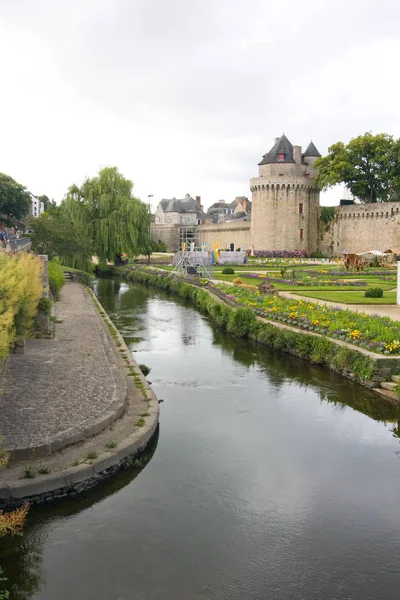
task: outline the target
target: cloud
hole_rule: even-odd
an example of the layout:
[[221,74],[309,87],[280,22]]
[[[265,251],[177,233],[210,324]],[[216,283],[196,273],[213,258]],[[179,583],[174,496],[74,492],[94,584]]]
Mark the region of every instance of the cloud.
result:
[[391,98],[396,98],[400,89],[396,63],[400,48],[397,26],[400,15],[400,6],[394,1],[335,1],[270,3],[263,0],[169,0],[89,0],[83,1],[37,0],[1,0],[0,47],[3,87],[0,103],[1,144],[0,149],[0,168],[38,193],[61,199],[69,185],[95,173],[102,164],[116,164],[126,176],[135,181],[138,194],[144,197],[153,192],[155,199],[189,193],[200,194],[207,205],[218,199],[249,194],[249,179],[257,174],[257,161],[271,146],[275,136],[285,132],[293,143],[305,146],[312,139],[322,153],[335,141],[344,140],[369,130],[400,135],[400,119]]

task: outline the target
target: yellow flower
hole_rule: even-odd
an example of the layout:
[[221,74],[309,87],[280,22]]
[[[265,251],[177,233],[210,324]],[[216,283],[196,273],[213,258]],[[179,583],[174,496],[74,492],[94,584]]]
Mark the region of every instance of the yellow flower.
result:
[[351,331],[350,336],[352,339],[359,339],[361,336],[361,332],[358,330],[354,329],[355,330]]

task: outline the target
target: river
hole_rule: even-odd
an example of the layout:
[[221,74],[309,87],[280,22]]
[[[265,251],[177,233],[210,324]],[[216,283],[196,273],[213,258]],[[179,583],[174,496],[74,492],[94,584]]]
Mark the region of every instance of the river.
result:
[[8,578],[12,600],[271,600],[398,600],[400,575],[400,474],[399,411],[367,390],[328,371],[279,352],[226,336],[188,303],[152,289],[104,279],[97,282],[96,292],[138,360],[152,368],[148,377],[162,402],[159,437],[149,450],[144,469],[125,472],[84,497],[31,511],[24,536],[1,541],[0,561]]

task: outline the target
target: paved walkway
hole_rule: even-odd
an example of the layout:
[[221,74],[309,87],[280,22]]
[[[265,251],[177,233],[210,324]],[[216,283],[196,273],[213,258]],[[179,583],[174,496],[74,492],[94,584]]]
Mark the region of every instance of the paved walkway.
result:
[[40,339],[27,341],[24,355],[10,355],[0,382],[0,433],[8,450],[18,450],[42,446],[71,435],[71,431],[86,431],[106,415],[112,415],[114,410],[126,400],[126,381],[120,375],[116,356],[108,340],[105,327],[92,301],[83,287],[76,283],[68,283],[63,288],[60,301],[56,305],[57,317],[56,334],[53,340]]

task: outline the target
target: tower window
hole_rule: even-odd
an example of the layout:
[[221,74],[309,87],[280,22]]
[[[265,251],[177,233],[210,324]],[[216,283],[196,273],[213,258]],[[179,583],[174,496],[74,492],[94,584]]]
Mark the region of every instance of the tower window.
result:
[[304,229],[300,229],[300,240],[302,241],[304,238]]
[[285,157],[284,153],[278,153],[278,161],[284,161],[284,155]]
[[303,203],[299,203],[299,214],[303,214]]

